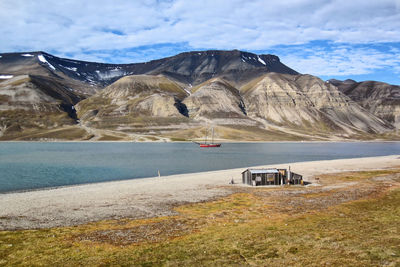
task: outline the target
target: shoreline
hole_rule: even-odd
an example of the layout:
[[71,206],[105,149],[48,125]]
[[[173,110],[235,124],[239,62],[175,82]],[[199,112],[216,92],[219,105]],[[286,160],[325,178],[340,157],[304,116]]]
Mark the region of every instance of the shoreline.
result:
[[[237,143],[297,143],[400,143],[400,140],[348,140],[315,140],[293,141],[290,140],[286,141],[246,141],[224,140],[213,140],[216,142],[224,144]],[[118,141],[107,141],[73,140],[75,141],[67,140],[61,140],[41,141],[29,140],[31,141],[25,140],[0,140],[0,144],[3,143],[192,143],[195,141],[200,142],[204,140],[182,141],[158,141],[160,140],[154,141],[128,141],[124,140]]]
[[[241,173],[245,168],[223,170],[173,175],[85,184],[29,191],[0,194],[0,230],[48,228],[60,226],[69,226],[109,219],[136,218],[143,218],[172,215],[176,214],[172,208],[177,205],[205,201],[232,194],[239,187],[253,188],[241,184]],[[272,167],[281,168],[286,168],[290,165],[292,171],[303,175],[305,181],[314,182],[313,177],[323,174],[337,172],[371,170],[400,167],[400,155],[343,159],[299,162],[249,167],[264,168]],[[228,185],[232,177],[236,184]]]
[[398,156],[400,159],[400,155],[392,154],[394,155],[376,156],[367,157],[345,158],[341,158],[337,159],[314,161],[316,160],[306,161],[289,162],[283,163],[273,164],[253,166],[235,168],[233,169],[226,169],[195,172],[181,173],[177,174],[165,175],[166,176],[161,175],[161,177],[156,176],[152,176],[133,178],[124,179],[112,180],[97,182],[90,182],[77,184],[63,185],[46,187],[27,189],[23,189],[11,191],[0,192],[0,196],[2,195],[13,194],[26,193],[40,191],[44,191],[55,190],[65,188],[84,186],[91,185],[104,184],[121,182],[128,181],[133,181],[145,179],[155,179],[171,177],[177,176],[188,175],[204,174],[212,172],[227,171],[238,170],[242,169],[243,170],[247,168],[262,168],[266,166],[272,166],[296,164],[303,163],[316,162],[331,161],[336,160],[359,159],[366,159],[370,158]]

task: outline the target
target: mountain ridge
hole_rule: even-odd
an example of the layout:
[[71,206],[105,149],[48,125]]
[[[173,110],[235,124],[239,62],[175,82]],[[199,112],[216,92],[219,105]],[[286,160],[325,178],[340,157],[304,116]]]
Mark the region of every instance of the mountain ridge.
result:
[[376,81],[368,81],[358,82],[349,79],[344,81],[336,80],[329,80],[329,82],[337,86],[340,91],[347,95],[361,106],[368,110],[372,113],[384,119],[393,124],[396,128],[400,128],[400,86]]
[[[372,114],[373,112],[342,92],[331,82],[325,82],[315,76],[302,74],[283,64],[277,56],[266,54],[261,55],[235,50],[188,51],[174,56],[141,63],[121,64],[98,63],[60,58],[44,52],[33,52],[0,54],[0,139],[43,140],[52,139],[56,132],[55,139],[106,140],[189,140],[197,137],[205,131],[205,127],[214,126],[217,139],[230,140],[324,140],[394,138],[392,124]],[[48,114],[34,107],[38,106],[48,107],[45,98],[34,105],[27,102],[24,108],[16,96],[21,93],[31,95],[44,94],[52,99],[51,106],[53,117],[64,116],[69,122],[46,124]],[[16,85],[8,82],[14,79],[23,81],[28,76],[29,80]],[[21,109],[25,115],[16,116]],[[35,84],[32,88],[32,79]]]
[[[55,68],[57,72],[60,72],[76,80],[84,81],[96,86],[104,87],[110,84],[119,78],[128,75],[149,74],[154,75],[163,74],[173,79],[194,85],[198,84],[210,78],[216,71],[229,73],[229,70],[233,70],[241,65],[248,65],[241,68],[247,70],[249,75],[256,75],[257,73],[274,71],[284,73],[299,74],[280,62],[279,57],[273,55],[265,54],[259,55],[247,52],[243,52],[238,50],[209,50],[207,51],[199,51],[185,52],[169,57],[138,63],[119,64],[103,63],[66,59],[54,56],[45,52],[3,53],[1,58],[0,73],[5,73],[4,65],[8,60],[21,62],[23,60],[36,59],[42,56],[42,60],[37,60],[37,63],[49,68]],[[7,66],[9,74],[20,74]]]

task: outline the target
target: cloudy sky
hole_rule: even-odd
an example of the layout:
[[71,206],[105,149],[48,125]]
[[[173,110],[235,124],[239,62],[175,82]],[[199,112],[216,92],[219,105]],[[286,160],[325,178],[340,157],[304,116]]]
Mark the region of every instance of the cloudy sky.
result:
[[184,51],[214,49],[238,49],[258,53],[271,53],[279,56],[282,62],[300,72],[319,76],[324,79],[334,78],[343,79],[352,78],[356,80],[379,80],[400,85],[400,0],[293,0],[235,1],[213,0],[207,1],[171,0],[167,1],[139,0],[84,0],[65,0],[61,1],[47,0],[0,0],[0,52],[31,51],[42,50],[58,56],[93,61],[113,63],[129,63],[146,61],[176,54]]

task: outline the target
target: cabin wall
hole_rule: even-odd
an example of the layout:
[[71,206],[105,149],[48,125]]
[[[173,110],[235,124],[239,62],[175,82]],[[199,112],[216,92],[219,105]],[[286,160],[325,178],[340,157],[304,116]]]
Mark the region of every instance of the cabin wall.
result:
[[290,183],[293,184],[302,184],[302,175],[300,175],[296,173],[291,172],[293,173],[291,173]]
[[259,173],[255,174],[251,174],[251,180],[250,178],[248,184],[257,186],[264,185],[280,185],[282,177],[281,176],[279,173]]
[[293,172],[290,173],[290,177],[287,177],[288,173],[286,169],[277,169],[279,173],[251,173],[248,169],[242,173],[242,183],[254,186],[267,185],[275,185],[296,184],[302,184],[302,176]]

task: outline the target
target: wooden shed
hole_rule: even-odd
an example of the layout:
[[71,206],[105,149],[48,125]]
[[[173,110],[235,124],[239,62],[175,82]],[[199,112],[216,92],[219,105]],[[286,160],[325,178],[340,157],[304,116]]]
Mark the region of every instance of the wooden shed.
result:
[[287,169],[279,169],[275,168],[267,169],[251,169],[249,168],[242,172],[242,183],[254,186],[273,185],[297,184],[302,184],[302,176],[293,172],[288,173]]
[[296,174],[298,173],[291,172],[290,175],[291,176],[289,180],[290,184],[299,184],[303,185],[303,179],[302,175]]
[[245,184],[254,185],[252,186],[265,185],[279,185],[284,184],[286,183],[286,179],[287,173],[286,169],[248,169],[242,172],[242,182]]

